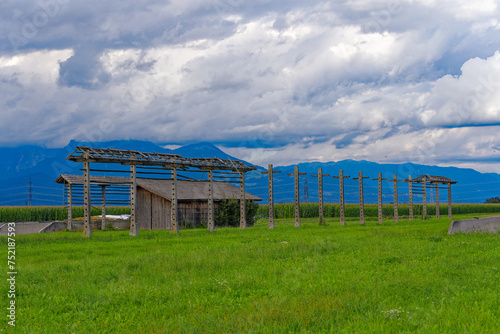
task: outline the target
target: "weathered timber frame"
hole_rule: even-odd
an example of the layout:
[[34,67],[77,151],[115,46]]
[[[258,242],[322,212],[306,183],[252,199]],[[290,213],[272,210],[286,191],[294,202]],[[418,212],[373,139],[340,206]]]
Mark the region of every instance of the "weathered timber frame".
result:
[[406,181],[405,179],[403,182],[407,182],[409,186],[409,220],[412,221],[414,220],[413,195],[413,180],[411,174]]
[[383,224],[383,206],[382,187],[382,182],[383,180],[387,180],[387,178],[382,178],[382,173],[379,173],[377,179],[372,179],[378,181],[378,222],[379,224]]
[[340,215],[340,225],[346,225],[345,216],[345,211],[344,190],[344,178],[348,178],[351,176],[344,176],[343,174],[343,170],[339,170],[339,176],[333,176],[333,178],[338,178],[339,180],[339,195]]
[[[403,181],[409,183],[410,191],[410,219],[413,220],[413,193],[422,194],[423,198],[423,218],[426,219],[427,217],[427,187],[432,191],[435,187],[436,195],[436,218],[440,220],[439,205],[439,189],[447,189],[448,193],[448,219],[452,220],[452,208],[451,185],[458,183],[449,178],[441,176],[427,175],[422,175],[414,179],[413,180],[411,176],[406,180]],[[444,185],[444,187],[440,187],[440,185]]]
[[363,180],[366,179],[370,178],[368,177],[363,177],[363,174],[360,170],[358,178],[352,178],[359,181],[359,197],[360,217],[360,223],[361,225],[365,225],[364,206],[363,184]]
[[394,182],[394,202],[393,200],[394,208],[394,222],[399,222],[399,216],[398,197],[398,189],[397,182],[402,181],[404,180],[401,180],[397,179],[397,174],[394,174],[394,179],[388,180],[390,182]]
[[269,229],[273,229],[275,228],[274,217],[274,205],[273,184],[273,174],[280,173],[282,172],[280,171],[273,171],[273,166],[272,164],[268,164],[268,171],[266,172],[260,172],[263,174],[268,174],[268,179],[269,197],[269,201],[268,199],[269,205],[269,218],[268,227]]
[[299,173],[299,167],[295,165],[294,169],[294,173],[288,173],[289,176],[294,176],[295,199],[295,203],[294,207],[295,211],[295,219],[294,226],[297,227],[301,227],[300,214],[300,197],[299,180],[299,176],[302,175],[306,175],[306,173]]
[[316,175],[312,175],[312,177],[317,177],[318,179],[318,193],[319,213],[319,225],[325,225],[324,216],[323,194],[323,177],[327,177],[331,175],[329,174],[322,174],[322,168],[318,168],[318,174]]
[[[240,228],[246,229],[245,173],[257,168],[253,166],[249,166],[240,161],[227,160],[216,158],[188,158],[173,154],[157,153],[148,153],[131,150],[111,149],[103,149],[78,146],[67,158],[67,160],[83,163],[84,169],[84,236],[90,237],[92,233],[91,228],[90,205],[90,163],[114,163],[130,166],[130,197],[131,213],[130,236],[138,236],[138,230],[136,215],[137,195],[136,170],[137,166],[147,167],[152,166],[171,171],[172,185],[171,233],[178,233],[177,208],[177,171],[207,171],[210,179],[213,183],[213,171],[237,172],[240,177]],[[209,210],[209,219],[207,228],[213,231],[214,227],[213,216],[213,188],[212,186],[208,200]]]

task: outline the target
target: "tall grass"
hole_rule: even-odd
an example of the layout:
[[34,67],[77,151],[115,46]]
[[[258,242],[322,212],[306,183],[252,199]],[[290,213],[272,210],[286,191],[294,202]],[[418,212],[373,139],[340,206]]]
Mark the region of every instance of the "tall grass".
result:
[[[63,220],[68,218],[68,211],[67,207],[59,206],[16,206],[12,207],[0,207],[0,222],[21,221],[42,221]],[[111,207],[106,207],[106,213],[110,215],[130,214],[130,207],[109,206]],[[84,217],[84,210],[83,206],[75,206],[72,210],[72,214],[73,218]],[[101,207],[91,207],[91,215],[101,215]]]
[[[212,233],[200,229],[186,230],[175,236],[168,231],[141,231],[138,237],[130,237],[128,231],[96,231],[90,239],[82,238],[81,232],[66,232],[17,236],[16,328],[9,328],[5,315],[3,331],[7,333],[285,333],[500,333],[500,299],[500,237],[487,234],[447,235],[448,219],[405,221],[395,224],[389,220],[383,226],[369,220],[365,227],[358,224],[318,226],[316,219],[304,219],[301,229],[293,227],[293,219],[277,220],[275,229],[269,231],[266,220],[257,221],[254,227],[243,230],[235,228],[221,228]],[[7,238],[0,236],[0,247],[7,253]],[[7,293],[1,293],[0,305],[8,306]],[[4,292],[8,289],[5,279]]]
[[[452,210],[453,214],[494,213],[500,213],[500,204],[452,204]],[[274,205],[275,218],[293,218],[295,214],[293,203],[282,203]],[[319,215],[319,203],[300,203],[300,214],[301,218],[317,218]],[[340,204],[324,203],[324,215],[331,218],[340,216]],[[345,204],[345,213],[346,217],[359,217],[359,204]],[[378,204],[365,204],[364,211],[366,217],[378,217]],[[383,217],[394,217],[394,208],[393,204],[383,204]],[[399,204],[398,209],[399,216],[409,216],[409,204]],[[414,217],[422,216],[423,212],[423,204],[413,204]],[[256,215],[264,216],[268,216],[268,205],[261,205]],[[435,204],[427,204],[427,212],[428,216],[434,216],[436,212]],[[440,215],[448,215],[448,204],[440,204]]]

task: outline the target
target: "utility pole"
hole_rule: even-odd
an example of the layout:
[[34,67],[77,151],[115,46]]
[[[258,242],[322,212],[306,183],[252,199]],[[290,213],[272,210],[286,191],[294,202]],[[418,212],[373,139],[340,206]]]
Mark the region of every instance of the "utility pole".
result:
[[268,171],[266,172],[260,172],[263,174],[268,174],[268,178],[269,198],[269,218],[268,227],[269,229],[273,229],[275,228],[274,217],[274,209],[273,188],[273,174],[280,173],[282,172],[280,171],[273,171],[273,166],[272,164],[268,164]]
[[318,198],[319,206],[319,225],[325,225],[324,219],[323,202],[323,177],[326,177],[330,175],[328,174],[323,175],[322,172],[322,168],[318,168],[318,174],[316,175],[312,175],[312,177],[318,177],[318,192],[319,200]]
[[413,206],[413,184],[412,177],[410,174],[407,181],[406,179],[404,182],[408,182],[409,186],[409,212],[410,218],[409,216],[410,221],[413,221],[414,219]]
[[398,180],[397,178],[397,174],[394,174],[394,179],[388,181],[390,182],[394,182],[394,222],[399,222],[398,200],[398,191],[397,182],[403,180]]
[[29,177],[28,190],[28,197],[27,206],[32,206],[32,198],[33,200],[32,191],[32,184],[31,177]]
[[359,195],[360,215],[360,223],[361,225],[365,225],[364,208],[364,204],[363,185],[363,179],[366,179],[370,177],[363,177],[363,175],[361,171],[360,170],[358,178],[352,178],[356,180],[356,179],[359,180]]
[[299,176],[302,175],[306,175],[306,173],[299,173],[299,167],[295,165],[294,172],[295,173],[288,173],[289,176],[294,176],[295,184],[295,227],[299,227],[301,226],[300,219],[300,203],[299,182]]
[[382,178],[382,173],[379,173],[377,179],[372,179],[374,180],[378,180],[378,222],[379,224],[383,224],[383,208],[382,189],[382,182],[383,180],[387,180],[387,178]]
[[304,187],[304,201],[305,203],[309,203],[309,193],[308,188],[307,175],[305,176]]
[[346,224],[345,219],[345,213],[344,192],[344,178],[348,178],[351,176],[344,176],[343,174],[343,170],[339,170],[339,176],[333,176],[334,178],[338,178],[339,180],[339,196],[340,196],[339,200],[340,204],[340,225],[344,225]]

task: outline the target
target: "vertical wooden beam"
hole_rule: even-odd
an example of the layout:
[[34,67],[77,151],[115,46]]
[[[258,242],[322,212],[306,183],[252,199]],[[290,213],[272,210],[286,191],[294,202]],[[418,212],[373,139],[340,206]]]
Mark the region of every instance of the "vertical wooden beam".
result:
[[213,205],[214,207],[213,190],[213,170],[209,170],[208,173],[208,216],[207,229],[210,231],[215,231],[214,214],[214,210]]
[[364,208],[364,204],[363,185],[363,179],[369,178],[367,177],[363,177],[363,175],[361,171],[359,173],[359,177],[357,178],[352,178],[354,179],[358,179],[359,181],[359,196],[360,216],[360,223],[361,225],[365,225]]
[[423,218],[424,220],[427,219],[427,197],[426,193],[427,181],[425,176],[423,176],[423,212]]
[[448,183],[448,219],[451,220],[452,218],[452,204],[451,187],[451,183]]
[[269,229],[273,229],[275,228],[274,217],[274,205],[273,184],[273,174],[282,172],[280,171],[273,171],[273,166],[272,164],[268,164],[268,171],[266,172],[260,172],[263,174],[268,174],[268,178],[269,200],[269,218],[268,227]]
[[343,174],[343,170],[339,170],[339,176],[334,176],[334,178],[338,178],[339,180],[339,195],[340,215],[340,225],[344,225],[346,224],[345,219],[345,213],[344,192],[344,178],[348,178],[351,176],[344,176]]
[[436,206],[436,219],[440,220],[440,210],[439,193],[439,183],[437,183],[435,184],[436,190],[435,188],[436,194],[436,198],[435,202]]
[[383,206],[382,187],[382,182],[383,180],[387,180],[387,178],[382,178],[382,173],[379,173],[377,179],[372,179],[374,180],[378,180],[378,222],[379,224],[383,224]]
[[378,182],[378,222],[379,224],[383,224],[383,209],[382,204],[383,200],[382,195],[382,173],[379,173]]
[[410,174],[408,179],[409,187],[409,207],[410,221],[413,221],[414,219],[413,200],[413,184],[412,177]]
[[83,163],[84,167],[84,223],[84,233],[83,231],[85,237],[92,237],[91,215],[90,194],[90,164],[87,160]]
[[67,227],[68,231],[72,231],[72,185],[70,184],[68,184],[68,222]]
[[101,225],[101,230],[106,230],[106,197],[105,186],[101,186],[102,199],[101,202],[101,214],[102,218]]
[[362,172],[359,172],[359,196],[360,214],[360,224],[365,225],[364,208],[364,204],[363,185],[363,181]]
[[245,229],[247,228],[246,215],[246,209],[245,188],[245,172],[240,172],[240,229]]
[[397,174],[394,174],[394,179],[388,181],[390,182],[394,182],[394,202],[393,200],[394,206],[394,222],[399,222],[398,197],[398,191],[397,182],[402,181],[397,179]]
[[172,181],[172,194],[171,199],[172,197],[171,206],[171,234],[177,234],[179,231],[178,220],[177,189],[177,171],[176,167],[172,167],[171,169]]
[[304,175],[307,173],[299,173],[299,167],[295,165],[294,169],[294,173],[290,174],[290,173],[287,175],[293,175],[294,177],[295,199],[295,203],[294,207],[295,211],[295,221],[294,225],[295,227],[299,227],[301,226],[300,217],[300,197],[299,190],[300,192],[299,185],[299,177],[300,175]]
[[295,200],[295,220],[294,225],[295,227],[299,227],[301,226],[300,215],[300,197],[299,190],[300,192],[299,185],[299,170],[298,166],[295,166],[294,177]]
[[273,191],[273,165],[269,163],[268,168],[268,178],[269,198],[269,218],[268,227],[269,229],[273,229],[275,228],[274,217],[274,201],[273,196],[274,198]]
[[323,177],[326,177],[330,175],[328,174],[323,175],[322,172],[322,168],[318,168],[318,174],[316,175],[312,175],[312,177],[318,177],[318,193],[319,213],[319,225],[325,225],[324,218],[324,213],[323,192]]
[[324,221],[323,202],[323,181],[322,168],[318,168],[318,188],[319,216],[319,225],[325,225]]
[[137,196],[137,184],[136,169],[136,165],[130,165],[130,176],[131,180],[130,191],[130,203],[131,207],[130,226],[130,230],[129,234],[132,236],[138,236],[138,228],[136,218]]

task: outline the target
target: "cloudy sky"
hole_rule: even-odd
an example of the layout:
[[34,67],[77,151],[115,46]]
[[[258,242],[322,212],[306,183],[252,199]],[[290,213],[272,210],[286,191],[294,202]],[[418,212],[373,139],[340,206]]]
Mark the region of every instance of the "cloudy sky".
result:
[[0,146],[32,144],[62,148],[72,139],[91,141],[123,139],[142,139],[165,145],[181,145],[208,140],[232,155],[262,165],[269,163],[280,165],[309,161],[368,160],[379,162],[409,162],[449,166],[471,167],[481,171],[500,172],[500,6],[497,0],[412,0],[390,1],[352,0],[348,1],[244,0],[108,0],[2,0],[0,15]]

